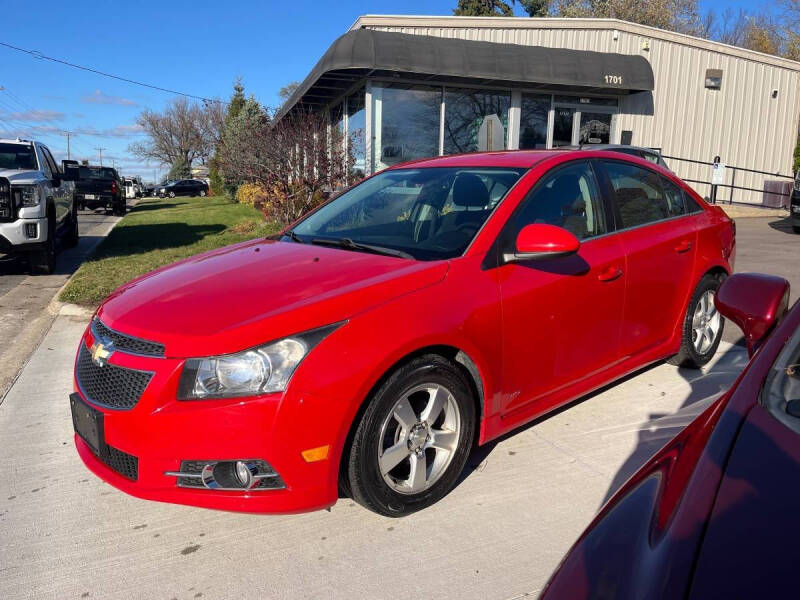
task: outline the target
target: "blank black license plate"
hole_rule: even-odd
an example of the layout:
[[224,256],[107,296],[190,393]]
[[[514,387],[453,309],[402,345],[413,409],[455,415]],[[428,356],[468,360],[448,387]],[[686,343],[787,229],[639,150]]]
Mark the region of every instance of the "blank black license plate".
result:
[[103,445],[103,414],[95,409],[87,405],[77,393],[72,393],[70,397],[73,424],[75,431],[90,447],[96,454],[100,455],[100,450]]

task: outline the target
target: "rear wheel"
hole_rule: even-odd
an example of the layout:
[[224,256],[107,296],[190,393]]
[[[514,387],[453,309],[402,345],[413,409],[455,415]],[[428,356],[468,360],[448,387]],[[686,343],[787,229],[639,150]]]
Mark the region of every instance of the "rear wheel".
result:
[[170,198],[175,198],[176,196],[175,192],[174,191],[170,191],[168,195],[169,195]]
[[125,201],[121,201],[114,204],[113,211],[114,216],[118,216],[121,217],[125,215],[126,211],[126,205]]
[[800,225],[793,225],[792,228],[795,234],[796,233],[800,233]]
[[455,365],[439,355],[426,355],[417,358],[396,370],[371,398],[354,436],[350,451],[343,488],[351,490],[353,499],[369,509],[386,516],[400,517],[429,506],[439,500],[452,488],[464,467],[472,445],[476,423],[475,404],[471,388]]
[[207,194],[205,190],[201,190],[199,193],[200,197],[205,197]]
[[43,249],[31,254],[30,259],[31,271],[35,274],[50,274],[54,272],[56,265],[56,237],[55,220],[53,215],[49,215],[47,222],[48,237]]
[[678,366],[694,368],[700,368],[709,362],[714,355],[720,343],[724,327],[724,319],[714,306],[714,297],[725,276],[707,274],[701,280],[691,298],[683,323],[681,347],[679,352],[667,361]]

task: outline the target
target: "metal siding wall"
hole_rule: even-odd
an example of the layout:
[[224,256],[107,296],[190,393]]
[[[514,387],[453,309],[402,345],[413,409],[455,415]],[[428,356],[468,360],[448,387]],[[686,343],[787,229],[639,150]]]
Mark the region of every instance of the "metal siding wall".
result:
[[[800,111],[800,72],[669,41],[646,37],[620,30],[618,40],[613,41],[612,28],[605,30],[575,29],[400,26],[371,28],[403,33],[506,43],[643,55],[650,60],[654,70],[653,115],[642,114],[649,104],[648,94],[634,94],[622,99],[617,120],[617,130],[633,130],[633,144],[661,148],[665,155],[708,161],[719,155],[725,164],[790,175]],[[679,161],[667,161],[680,177],[709,181],[711,167]],[[706,68],[719,68],[723,70],[722,90],[707,90],[703,87]],[[736,175],[736,185],[761,189],[768,177],[740,172]],[[759,192],[735,190],[734,201],[761,203],[763,195]],[[709,185],[692,184],[701,195],[709,195]],[[728,200],[730,189],[720,187],[718,199]],[[642,50],[642,42],[650,40],[650,50]],[[778,99],[771,99],[771,90],[779,89]]]

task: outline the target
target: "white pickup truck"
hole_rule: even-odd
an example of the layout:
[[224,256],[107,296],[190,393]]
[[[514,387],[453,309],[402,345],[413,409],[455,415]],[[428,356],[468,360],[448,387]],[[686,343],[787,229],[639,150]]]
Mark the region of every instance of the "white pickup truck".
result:
[[65,248],[77,245],[79,236],[77,206],[74,200],[75,187],[73,182],[78,178],[77,162],[64,160],[60,169],[47,147],[39,142],[16,139],[0,139],[0,254],[24,256],[28,258],[33,273],[42,274],[53,273],[56,263],[56,243],[60,237]]

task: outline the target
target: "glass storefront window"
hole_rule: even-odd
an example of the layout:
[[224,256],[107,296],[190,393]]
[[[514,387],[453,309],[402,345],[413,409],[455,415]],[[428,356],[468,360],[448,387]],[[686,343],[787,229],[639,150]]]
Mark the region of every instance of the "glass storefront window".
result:
[[581,111],[579,135],[579,144],[606,144],[610,143],[610,135],[612,114],[608,113],[593,112]]
[[521,101],[519,144],[519,149],[546,149],[547,143],[548,116],[551,104],[551,97],[547,95],[540,95],[522,94]]
[[439,143],[441,100],[441,88],[403,84],[376,85],[372,87],[373,117],[373,149],[374,169],[379,170],[398,163],[414,159],[439,155]]
[[444,154],[450,154],[476,151],[501,150],[506,148],[508,117],[511,97],[510,93],[484,91],[465,89],[445,89]]
[[365,93],[363,89],[348,97],[347,100],[348,129],[347,133],[352,154],[354,161],[352,172],[355,177],[360,178],[366,176],[366,126]]

